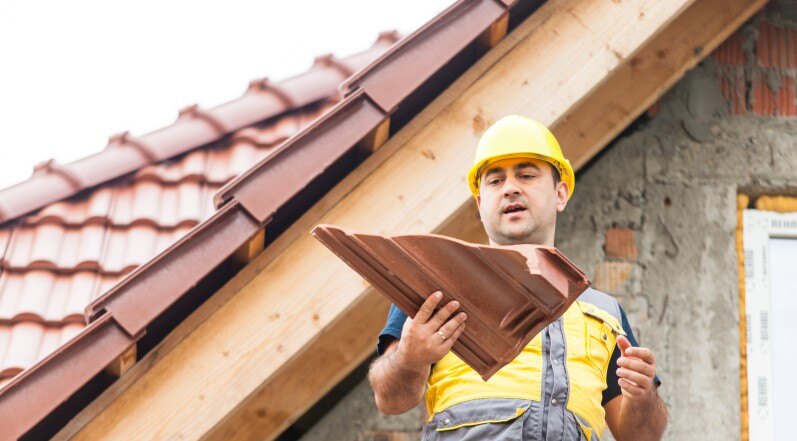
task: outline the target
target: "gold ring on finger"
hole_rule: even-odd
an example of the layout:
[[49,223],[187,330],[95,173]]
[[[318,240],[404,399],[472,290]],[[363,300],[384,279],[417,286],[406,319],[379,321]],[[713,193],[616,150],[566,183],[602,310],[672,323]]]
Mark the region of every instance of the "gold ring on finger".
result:
[[437,333],[442,339],[443,341],[446,340],[447,337],[446,336],[441,330],[438,330]]

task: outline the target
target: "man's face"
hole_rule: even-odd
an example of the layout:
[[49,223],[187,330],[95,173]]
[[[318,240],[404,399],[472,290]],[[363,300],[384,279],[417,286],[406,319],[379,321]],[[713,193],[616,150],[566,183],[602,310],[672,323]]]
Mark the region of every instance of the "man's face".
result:
[[553,246],[556,218],[556,214],[564,210],[568,196],[567,184],[561,181],[554,185],[553,170],[548,162],[530,158],[512,158],[494,162],[485,168],[482,173],[477,201],[482,222],[492,245],[535,244]]

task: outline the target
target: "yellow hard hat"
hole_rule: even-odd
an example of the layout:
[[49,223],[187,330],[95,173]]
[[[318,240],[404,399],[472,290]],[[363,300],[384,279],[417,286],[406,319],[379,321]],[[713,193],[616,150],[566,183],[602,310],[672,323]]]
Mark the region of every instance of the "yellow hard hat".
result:
[[562,181],[567,183],[569,192],[568,197],[572,196],[575,184],[575,177],[571,164],[564,157],[558,142],[552,133],[543,125],[537,121],[520,115],[509,115],[503,117],[490,126],[481,137],[477,147],[474,163],[468,173],[468,181],[473,196],[477,197],[479,193],[480,177],[484,168],[493,162],[504,159],[526,157],[538,159],[551,163],[558,169]]

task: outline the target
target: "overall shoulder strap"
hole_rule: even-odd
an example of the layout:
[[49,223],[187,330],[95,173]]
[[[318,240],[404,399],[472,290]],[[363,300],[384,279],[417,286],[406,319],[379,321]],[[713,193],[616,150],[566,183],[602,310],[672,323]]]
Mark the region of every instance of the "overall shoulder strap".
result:
[[584,302],[589,303],[608,312],[618,320],[618,322],[622,323],[621,313],[619,304],[616,299],[612,296],[597,290],[590,287],[582,293],[578,300]]

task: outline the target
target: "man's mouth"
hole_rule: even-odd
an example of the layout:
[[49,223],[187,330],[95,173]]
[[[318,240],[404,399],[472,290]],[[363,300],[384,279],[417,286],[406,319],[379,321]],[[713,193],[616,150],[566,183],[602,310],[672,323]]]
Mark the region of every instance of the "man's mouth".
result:
[[506,205],[503,210],[503,214],[509,214],[524,211],[526,210],[526,207],[521,203],[512,203],[507,205]]

